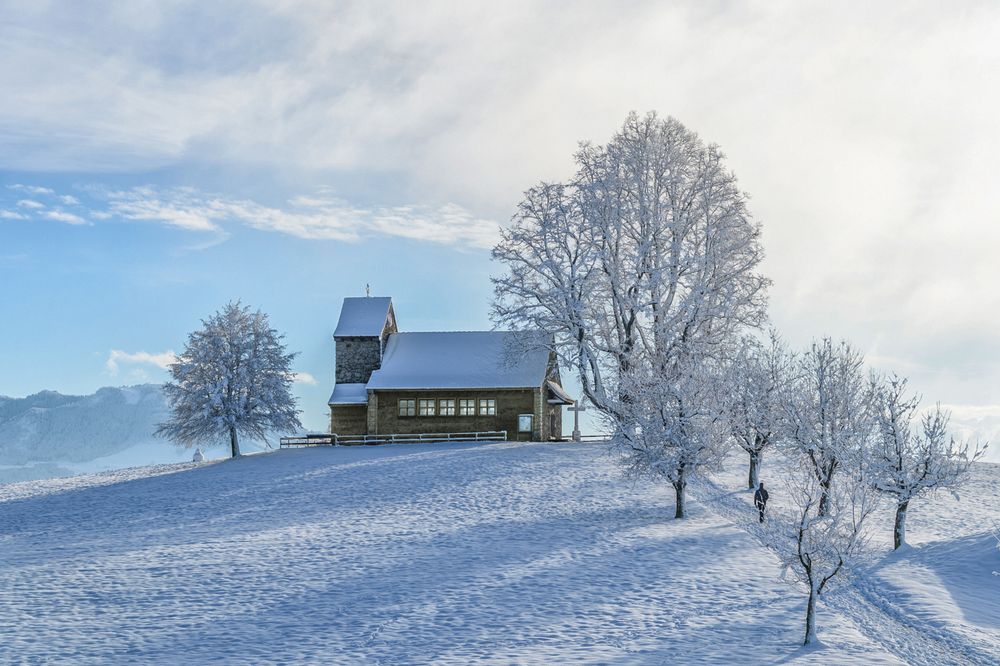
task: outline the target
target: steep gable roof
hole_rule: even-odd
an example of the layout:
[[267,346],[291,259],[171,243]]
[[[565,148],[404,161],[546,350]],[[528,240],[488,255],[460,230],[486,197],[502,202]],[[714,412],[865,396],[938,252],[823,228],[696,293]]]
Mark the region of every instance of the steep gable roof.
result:
[[381,335],[391,307],[391,297],[349,297],[344,299],[338,324],[334,333],[334,337],[377,337]]
[[367,389],[526,388],[540,387],[545,379],[548,367],[549,352],[545,345],[551,336],[539,331],[511,332],[496,331],[476,332],[415,332],[393,333],[388,340],[380,369],[372,373]]

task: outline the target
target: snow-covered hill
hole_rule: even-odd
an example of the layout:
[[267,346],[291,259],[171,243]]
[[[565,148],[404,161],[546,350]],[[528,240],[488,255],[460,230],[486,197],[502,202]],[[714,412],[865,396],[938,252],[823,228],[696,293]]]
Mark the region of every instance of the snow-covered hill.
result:
[[[102,388],[92,395],[74,396],[45,391],[20,399],[0,397],[0,483],[122,468],[131,466],[178,462],[191,459],[191,451],[153,436],[157,424],[167,419],[168,410],[160,385],[148,384],[117,388]],[[250,452],[260,447],[249,446]]]
[[[981,465],[956,517],[953,505],[913,517],[914,550],[879,569],[878,591],[832,598],[820,608],[820,647],[800,649],[805,592],[780,581],[779,560],[746,528],[744,491],[726,491],[728,472],[696,490],[687,520],[673,521],[672,493],[662,485],[626,482],[602,445],[500,443],[334,448],[288,451],[208,464],[163,466],[0,487],[0,589],[5,590],[4,622],[0,623],[0,661],[108,663],[469,663],[764,664],[994,663],[1000,651],[1000,577],[980,576],[982,565],[969,570],[970,555],[995,558],[985,565],[1000,570],[1000,553],[976,551],[995,505],[1000,468]],[[910,568],[895,575],[891,569],[902,560]]]

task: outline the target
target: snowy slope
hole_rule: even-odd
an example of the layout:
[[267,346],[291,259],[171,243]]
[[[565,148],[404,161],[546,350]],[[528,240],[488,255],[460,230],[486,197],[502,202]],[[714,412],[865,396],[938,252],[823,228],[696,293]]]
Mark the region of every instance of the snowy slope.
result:
[[726,663],[859,664],[902,663],[840,615],[823,608],[820,649],[804,652],[799,646],[804,597],[780,582],[777,559],[745,531],[694,501],[690,520],[674,521],[671,495],[663,486],[627,483],[601,445],[503,443],[486,445],[435,445],[295,450],[197,466],[187,464],[0,487],[0,588],[4,595],[4,621],[0,623],[0,662],[16,659],[109,663],[383,663],[387,664],[552,663]]
[[[863,632],[908,663],[933,665],[945,663],[1000,664],[1000,578],[991,574],[1000,570],[1000,553],[991,531],[1000,518],[1000,464],[978,463],[958,497],[944,492],[912,500],[907,519],[907,548],[892,552],[893,508],[887,503],[869,519],[871,553],[847,588],[827,597],[828,606],[853,620]],[[781,461],[775,455],[765,461],[761,477],[770,488],[769,524],[758,526],[750,492],[744,490],[747,471],[745,455],[729,457],[724,471],[695,491],[701,499],[765,544],[777,542],[772,532],[786,528],[793,520],[787,513],[789,492],[781,482]]]
[[160,385],[141,385],[119,388],[103,388],[89,396],[72,396],[46,391],[20,399],[0,398],[0,483],[114,469],[130,466],[177,462],[191,459],[191,451],[153,436],[156,425],[167,418],[168,410]]

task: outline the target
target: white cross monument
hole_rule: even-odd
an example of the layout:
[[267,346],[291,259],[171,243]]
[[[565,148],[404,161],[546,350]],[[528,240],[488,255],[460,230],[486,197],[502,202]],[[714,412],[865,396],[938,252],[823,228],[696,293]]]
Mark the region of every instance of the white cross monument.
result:
[[574,429],[572,433],[572,441],[579,442],[581,441],[581,434],[579,428],[579,413],[587,409],[579,404],[579,401],[574,401],[574,406],[566,408],[570,411],[574,412]]

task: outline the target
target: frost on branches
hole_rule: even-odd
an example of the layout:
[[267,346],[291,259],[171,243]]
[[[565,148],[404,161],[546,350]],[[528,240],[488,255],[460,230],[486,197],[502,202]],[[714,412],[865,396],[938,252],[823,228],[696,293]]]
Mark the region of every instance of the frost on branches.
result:
[[728,369],[725,385],[724,400],[724,410],[731,437],[749,456],[748,489],[758,488],[760,468],[764,453],[779,435],[782,423],[784,392],[791,376],[791,368],[794,358],[785,348],[777,333],[772,330],[767,341],[763,343],[755,337],[747,336],[742,342]]
[[816,603],[836,578],[844,576],[866,545],[865,521],[877,505],[868,480],[858,468],[853,467],[844,471],[832,486],[824,486],[812,470],[795,470],[786,484],[793,504],[794,518],[791,527],[792,548],[781,555],[786,572],[790,572],[808,588],[808,598],[804,644],[809,645],[817,640],[816,615]]
[[638,371],[630,373],[627,392],[631,399],[620,406],[622,418],[611,442],[620,451],[627,477],[647,476],[668,481],[676,491],[675,518],[685,517],[685,492],[688,483],[704,466],[719,462],[725,454],[726,428],[718,402],[719,390],[716,380],[709,371],[710,363],[679,362],[660,371],[641,378]]
[[301,428],[295,401],[290,392],[293,379],[291,364],[296,354],[286,352],[280,335],[270,327],[267,316],[259,311],[254,312],[238,303],[229,304],[203,322],[203,327],[189,335],[186,347],[169,369],[173,380],[163,386],[171,410],[170,419],[158,427],[157,435],[167,437],[188,446],[215,443],[228,437],[233,458],[240,456],[239,439],[241,435],[264,441],[268,433],[293,431]]
[[868,458],[872,471],[874,488],[881,493],[892,498],[895,504],[894,548],[898,549],[905,544],[907,511],[912,500],[920,495],[939,489],[956,489],[966,478],[972,463],[986,452],[986,445],[970,448],[969,443],[958,443],[948,435],[949,414],[938,406],[918,418],[919,397],[907,393],[907,379],[893,376],[887,379],[872,377],[869,390],[875,428]]
[[[626,457],[628,470],[641,466],[657,472],[673,463],[657,458],[656,432],[678,432],[672,425],[648,431],[639,427],[661,408],[655,401],[667,396],[682,405],[700,403],[700,398],[678,394],[700,384],[689,377],[702,371],[690,359],[720,363],[745,327],[758,328],[763,322],[768,281],[756,271],[762,258],[759,225],[753,221],[733,174],[725,169],[722,153],[672,118],[662,119],[651,113],[641,118],[633,112],[607,146],[582,145],[576,156],[577,173],[568,184],[542,184],[528,191],[492,255],[505,266],[505,274],[495,279],[494,321],[503,328],[545,330],[555,334],[554,349],[565,367],[575,369],[587,400],[610,421],[611,431],[627,439],[642,431],[642,440],[653,444],[641,458]],[[684,365],[683,380],[663,369]],[[688,418],[685,411],[677,417],[683,423]]]
[[802,459],[815,476],[820,490],[817,509],[820,515],[826,515],[828,507],[828,495],[838,469],[844,464],[859,465],[870,430],[870,421],[865,402],[865,382],[863,374],[863,355],[845,341],[834,345],[830,338],[824,338],[799,357],[784,409],[786,425],[784,439],[791,455]]

